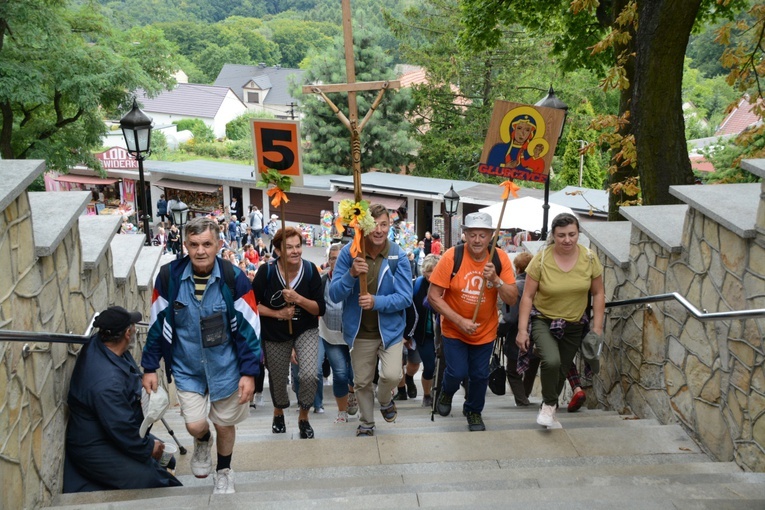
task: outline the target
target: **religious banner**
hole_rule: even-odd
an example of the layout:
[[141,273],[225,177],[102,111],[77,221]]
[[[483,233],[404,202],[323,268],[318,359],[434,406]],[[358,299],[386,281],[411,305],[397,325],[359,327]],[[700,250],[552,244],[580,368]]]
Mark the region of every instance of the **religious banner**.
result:
[[292,184],[302,186],[302,157],[299,130],[299,122],[290,120],[252,119],[251,123],[255,166],[253,177],[258,178],[260,174],[273,170],[284,176],[292,177]]
[[508,179],[517,179],[538,182],[545,182],[547,178],[565,115],[564,111],[559,109],[528,105],[499,100],[495,104],[480,161],[479,172]]
[[123,203],[133,204],[135,200],[136,184],[136,180],[127,179],[123,179],[120,183],[120,193],[121,199]]

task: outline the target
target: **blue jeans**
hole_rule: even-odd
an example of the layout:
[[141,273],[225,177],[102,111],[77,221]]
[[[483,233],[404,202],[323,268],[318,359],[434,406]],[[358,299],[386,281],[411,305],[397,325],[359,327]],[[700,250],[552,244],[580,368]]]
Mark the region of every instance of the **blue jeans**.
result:
[[481,345],[473,345],[467,344],[457,339],[442,337],[444,355],[446,366],[444,373],[443,390],[446,395],[453,395],[459,389],[461,381],[467,377],[469,381],[467,398],[462,410],[470,412],[481,413],[484,407],[489,375],[489,362],[493,348],[493,342]]
[[340,345],[329,344],[326,340],[322,339],[321,340],[331,367],[333,383],[333,395],[337,398],[345,397],[349,392],[349,384],[353,386],[353,372],[351,364],[349,348],[346,344]]
[[[325,355],[324,346],[324,342],[320,341],[318,344],[318,371],[317,373],[318,383],[313,405],[315,410],[317,410],[323,406],[323,373],[322,366]],[[291,379],[293,382],[293,389],[296,395],[298,395],[300,387],[298,373],[298,366],[294,364],[291,364]]]

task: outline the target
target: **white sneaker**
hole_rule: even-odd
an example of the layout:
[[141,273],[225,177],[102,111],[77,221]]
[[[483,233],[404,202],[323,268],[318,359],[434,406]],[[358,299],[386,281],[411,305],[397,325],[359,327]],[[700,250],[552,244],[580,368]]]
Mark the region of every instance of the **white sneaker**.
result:
[[537,419],[537,424],[547,427],[553,427],[557,421],[555,417],[555,406],[550,406],[543,403],[539,412]]
[[316,414],[324,414],[325,412],[325,411],[324,407],[317,407],[319,408],[315,408],[313,412]]
[[352,416],[355,415],[358,411],[358,404],[356,396],[354,392],[350,392],[348,396],[348,414]]
[[348,414],[349,413],[340,411],[338,414],[336,419],[334,423],[337,424],[344,424],[348,422]]
[[194,451],[190,463],[190,465],[193,475],[198,478],[206,478],[212,470],[211,447],[212,449],[212,436],[211,439],[204,442],[197,439],[194,440]]
[[235,493],[234,478],[234,471],[228,468],[220,470],[215,473],[215,485],[213,494],[231,494]]
[[258,407],[263,406],[264,402],[264,398],[262,393],[256,393],[255,396],[254,402]]
[[549,429],[547,430],[556,429],[561,429],[563,428],[561,423],[556,419],[558,418],[554,418],[553,425],[546,427]]

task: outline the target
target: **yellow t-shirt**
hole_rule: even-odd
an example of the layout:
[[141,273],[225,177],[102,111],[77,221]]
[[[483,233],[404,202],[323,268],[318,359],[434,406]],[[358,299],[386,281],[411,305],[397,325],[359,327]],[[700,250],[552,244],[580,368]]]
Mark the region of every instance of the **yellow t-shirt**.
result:
[[[461,265],[456,275],[452,279],[451,275],[454,265],[454,248],[450,248],[442,257],[435,268],[430,278],[430,282],[446,289],[444,300],[453,310],[463,317],[472,319],[483,281],[483,268],[490,260],[488,255],[481,261],[474,261],[468,253],[464,253]],[[468,336],[448,320],[442,318],[441,325],[443,337],[459,339],[468,344],[479,345],[491,342],[496,338],[496,332],[498,324],[497,301],[498,289],[486,287],[476,321],[480,325],[473,336]],[[510,259],[504,251],[498,251],[502,268],[500,278],[507,284],[514,284],[515,280]]]
[[592,280],[603,274],[603,268],[600,262],[592,251],[579,244],[579,257],[573,268],[567,272],[561,270],[558,266],[553,255],[552,246],[546,247],[535,255],[526,270],[527,275],[537,281],[539,285],[533,301],[534,307],[546,317],[550,319],[563,319],[569,322],[578,322],[586,310],[588,293],[591,287]]

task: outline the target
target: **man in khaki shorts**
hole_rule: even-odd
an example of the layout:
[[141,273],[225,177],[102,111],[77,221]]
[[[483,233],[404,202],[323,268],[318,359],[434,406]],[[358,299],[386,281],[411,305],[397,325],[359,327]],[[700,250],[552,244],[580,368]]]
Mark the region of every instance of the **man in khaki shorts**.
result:
[[189,255],[163,266],[155,282],[151,312],[151,323],[141,363],[144,373],[142,383],[147,392],[155,390],[159,381],[156,372],[163,357],[169,382],[175,376],[178,398],[188,432],[195,438],[191,465],[192,473],[199,478],[206,478],[212,470],[211,448],[212,440],[208,419],[213,423],[216,432],[217,462],[214,494],[234,493],[234,473],[230,466],[235,439],[235,425],[247,418],[254,390],[254,377],[259,374],[260,346],[260,323],[250,282],[241,270],[216,255],[221,247],[218,223],[208,218],[197,218],[185,225],[184,243]]

